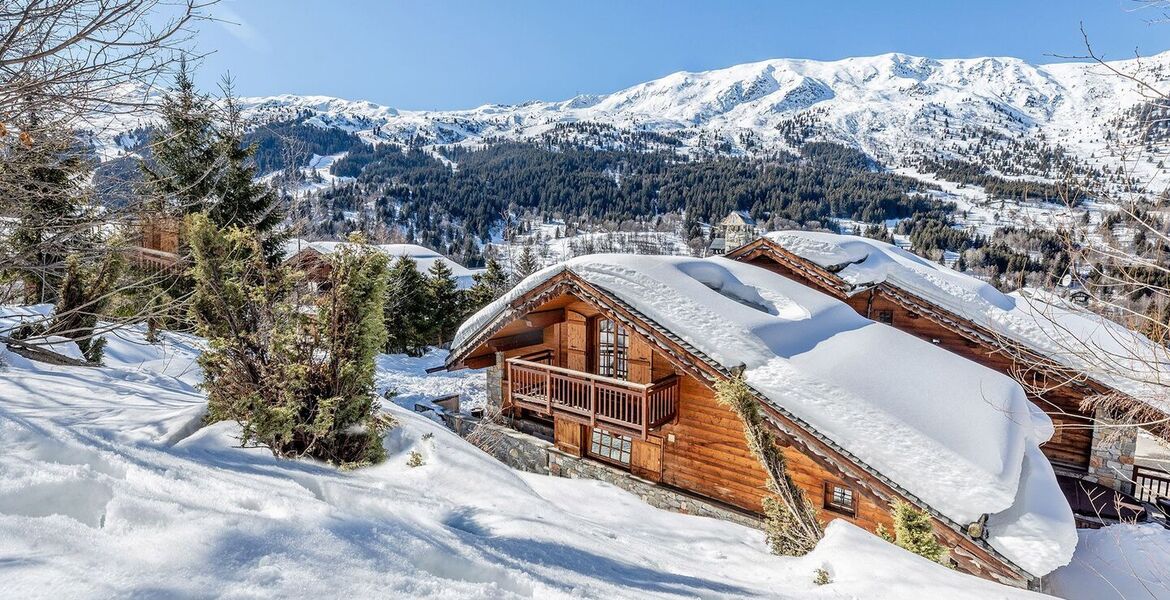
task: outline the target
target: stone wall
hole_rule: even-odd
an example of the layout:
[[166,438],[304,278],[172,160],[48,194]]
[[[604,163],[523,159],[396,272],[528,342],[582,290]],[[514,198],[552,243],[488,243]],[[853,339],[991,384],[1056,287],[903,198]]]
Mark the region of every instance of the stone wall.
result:
[[1132,427],[1109,427],[1110,421],[1099,407],[1095,418],[1096,422],[1093,432],[1093,439],[1088,474],[1084,479],[1131,494],[1133,490],[1132,480],[1137,440],[1137,430]]
[[[482,439],[489,439],[491,443],[481,445],[500,461],[519,470],[568,478],[601,480],[634,494],[651,506],[683,513],[710,517],[730,521],[754,528],[762,528],[759,517],[705,499],[634,476],[628,472],[591,459],[576,457],[558,450],[552,443],[505,426],[482,423],[480,427],[491,429],[488,433],[481,431],[476,435]],[[468,436],[467,427],[460,434]]]

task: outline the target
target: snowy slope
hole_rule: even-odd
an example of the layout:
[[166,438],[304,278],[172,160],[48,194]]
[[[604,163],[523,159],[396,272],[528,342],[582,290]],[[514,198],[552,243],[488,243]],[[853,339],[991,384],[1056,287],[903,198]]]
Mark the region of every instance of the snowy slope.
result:
[[[580,96],[564,101],[485,106],[458,111],[399,111],[362,101],[285,95],[244,99],[250,116],[265,121],[309,115],[309,123],[356,132],[367,139],[404,141],[417,137],[434,144],[477,143],[487,137],[535,138],[567,123],[590,122],[612,125],[620,129],[674,134],[688,147],[727,142],[740,152],[793,147],[793,125],[805,130],[798,138],[832,140],[859,148],[891,167],[909,166],[911,157],[940,151],[962,157],[972,149],[960,129],[1003,137],[1003,142],[1028,140],[1063,148],[1089,166],[1118,165],[1123,158],[1105,136],[1125,110],[1149,99],[1137,85],[1090,63],[1029,64],[1019,59],[1002,57],[938,60],[899,53],[830,61],[775,59],[704,72],[681,72],[608,94]],[[1123,72],[1142,75],[1163,89],[1170,81],[1170,52],[1144,59],[1113,62],[1111,66]],[[1139,175],[1153,175],[1156,156],[1130,165]]]
[[967,524],[988,513],[992,546],[1034,575],[1043,575],[1068,562],[1076,542],[1072,514],[1038,445],[1052,436],[1052,421],[1027,400],[1022,389],[1011,379],[902,332],[865,319],[842,302],[762,268],[721,258],[703,259],[659,256],[596,255],[579,257],[529,276],[508,294],[471,317],[458,332],[452,346],[458,350],[491,321],[507,317],[504,309],[512,300],[565,269],[610,292],[727,369],[743,365],[747,382],[780,408],[791,413],[952,520]]
[[[264,450],[237,448],[235,426],[222,424],[195,430],[205,402],[196,387],[198,340],[165,334],[162,345],[145,344],[140,330],[127,330],[110,342],[108,368],[64,368],[39,365],[0,349],[0,575],[0,598],[220,597],[579,598],[648,597],[765,598],[1039,598],[1032,594],[963,575],[916,557],[846,524],[834,523],[814,553],[799,559],[782,559],[765,553],[762,533],[730,523],[655,510],[631,495],[604,483],[524,474],[510,470],[425,417],[397,407],[387,407],[402,423],[385,440],[390,459],[376,467],[346,473],[307,461],[278,461]],[[380,366],[403,371],[379,376],[399,388],[423,391],[428,385],[404,357],[387,357]],[[413,469],[404,464],[411,451],[421,452],[427,464]],[[820,587],[812,582],[817,568],[827,570],[834,582]]]

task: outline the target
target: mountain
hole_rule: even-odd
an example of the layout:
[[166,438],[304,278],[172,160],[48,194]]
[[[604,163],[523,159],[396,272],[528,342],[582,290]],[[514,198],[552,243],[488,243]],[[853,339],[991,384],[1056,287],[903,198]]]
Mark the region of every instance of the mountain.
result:
[[[1053,178],[1070,171],[1086,176],[1125,163],[1136,175],[1153,176],[1166,149],[1160,138],[1140,131],[1141,117],[1148,116],[1150,95],[1137,83],[1111,71],[1141,76],[1160,89],[1170,82],[1170,52],[1148,58],[1106,63],[1064,63],[1033,65],[1014,58],[935,59],[895,54],[830,61],[775,59],[698,73],[680,72],[609,94],[578,96],[564,101],[485,106],[457,111],[401,111],[371,103],[316,96],[280,96],[244,99],[250,115],[261,122],[293,120],[353,132],[366,139],[430,145],[474,145],[488,139],[535,140],[582,140],[606,148],[628,148],[630,132],[661,134],[660,145],[676,145],[688,152],[750,155],[796,149],[809,140],[833,141],[857,148],[889,168],[915,168],[922,158],[980,160],[1002,175]],[[1140,161],[1123,153],[1126,142],[1156,142]]]

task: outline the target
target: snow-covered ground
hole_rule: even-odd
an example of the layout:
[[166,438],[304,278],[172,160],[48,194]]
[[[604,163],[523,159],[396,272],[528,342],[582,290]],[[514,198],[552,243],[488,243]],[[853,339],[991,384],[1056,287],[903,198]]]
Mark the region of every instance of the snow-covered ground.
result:
[[1153,524],[1139,525],[1116,525],[1097,530],[1081,530],[1077,551],[1071,564],[1051,574],[1052,591],[1057,595],[1072,600],[1162,600],[1170,598],[1170,531]]
[[[384,440],[390,458],[380,466],[347,472],[309,461],[277,461],[266,450],[238,448],[236,426],[225,423],[199,428],[205,405],[196,359],[201,340],[167,333],[157,345],[146,344],[141,328],[111,335],[104,368],[60,367],[36,364],[0,348],[0,592],[0,598],[409,597],[462,598],[558,597],[851,598],[1031,598],[1039,596],[957,573],[914,556],[838,520],[815,551],[799,560],[768,555],[761,532],[725,522],[661,511],[612,486],[599,482],[518,473],[500,464],[429,419],[389,402],[385,406],[401,423]],[[426,375],[425,369],[443,361],[441,351],[422,357],[384,356],[379,359],[378,389],[396,388],[399,404],[456,391],[482,398],[482,373]],[[812,582],[818,567],[827,570],[833,582],[819,587]],[[426,464],[411,469],[405,463],[412,450],[421,453]],[[8,320],[12,309],[0,309],[0,321]]]

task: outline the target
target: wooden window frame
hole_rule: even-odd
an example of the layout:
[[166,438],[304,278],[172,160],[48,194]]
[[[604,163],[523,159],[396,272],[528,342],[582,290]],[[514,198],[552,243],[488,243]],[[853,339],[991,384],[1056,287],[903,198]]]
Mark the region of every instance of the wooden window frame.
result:
[[[825,481],[823,487],[823,505],[825,509],[845,516],[856,517],[857,512],[858,496],[857,491],[851,486],[842,483],[830,481]],[[847,490],[851,499],[851,505],[846,507],[836,502],[834,493],[837,488]]]
[[[584,441],[587,455],[598,460],[626,470],[631,468],[633,453],[633,437],[615,433],[608,430],[594,427],[589,429],[587,438]],[[611,440],[616,440],[624,443],[628,442],[629,446],[628,452],[620,446],[616,448],[619,455],[626,454],[630,457],[627,462],[622,462],[620,458],[616,459],[599,452],[595,452],[593,448],[595,435],[602,436],[609,436]],[[615,449],[613,444],[605,445],[606,448]]]
[[[594,334],[596,341],[594,352],[596,368],[596,374],[625,380],[629,379],[630,345],[630,331],[615,320],[603,316],[597,318],[594,325]],[[605,346],[612,346],[612,355],[610,363],[607,367],[602,359]],[[603,331],[603,326],[609,323],[612,327],[612,331]],[[607,335],[612,336],[612,342],[603,341]]]
[[892,325],[894,316],[892,310],[878,310],[876,321],[883,324]]

